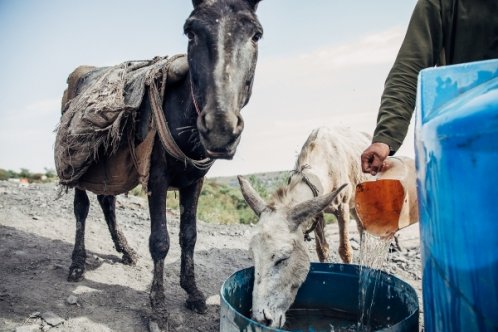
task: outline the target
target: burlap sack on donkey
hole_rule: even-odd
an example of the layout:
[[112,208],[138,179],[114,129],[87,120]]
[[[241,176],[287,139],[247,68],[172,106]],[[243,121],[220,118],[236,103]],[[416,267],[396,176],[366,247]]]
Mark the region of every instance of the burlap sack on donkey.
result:
[[150,160],[156,130],[150,120],[145,124],[147,133],[141,139],[137,139],[136,130],[139,109],[145,93],[146,85],[160,81],[164,86],[172,80],[179,80],[188,70],[185,55],[180,55],[170,58],[164,57],[146,61],[133,61],[125,62],[117,66],[98,68],[87,66],[80,66],[68,76],[68,87],[62,98],[62,114],[57,130],[55,146],[55,163],[61,186],[76,187],[100,194],[118,194],[130,190],[140,182],[147,183]]

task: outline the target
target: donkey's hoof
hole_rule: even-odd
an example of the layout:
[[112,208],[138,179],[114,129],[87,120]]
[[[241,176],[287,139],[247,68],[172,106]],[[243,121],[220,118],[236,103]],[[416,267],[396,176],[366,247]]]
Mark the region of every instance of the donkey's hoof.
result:
[[207,311],[207,306],[204,298],[198,298],[196,299],[187,299],[185,305],[188,309],[200,314],[205,314]]
[[353,259],[352,250],[352,248],[349,243],[345,243],[345,244],[339,246],[339,254],[343,262],[347,264],[351,264]]
[[162,305],[155,305],[152,309],[152,316],[150,317],[149,324],[149,331],[152,332],[168,331],[168,322],[169,316],[168,312],[164,303],[160,304]]
[[83,268],[76,266],[71,266],[70,269],[69,274],[67,278],[68,281],[73,282],[78,282],[82,280],[83,279],[84,271],[85,273],[84,268]]
[[158,323],[154,320],[150,319],[149,322],[148,327],[148,331],[151,332],[162,332],[162,329],[160,328]]
[[124,253],[121,260],[123,264],[128,265],[135,265],[137,261],[137,256],[135,252],[133,251],[128,252],[130,253]]

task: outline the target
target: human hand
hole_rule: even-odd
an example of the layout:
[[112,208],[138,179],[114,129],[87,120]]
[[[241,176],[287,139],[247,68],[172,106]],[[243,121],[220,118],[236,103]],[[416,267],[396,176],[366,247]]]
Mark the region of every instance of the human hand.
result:
[[362,153],[361,157],[361,161],[362,171],[365,173],[369,173],[374,176],[381,171],[384,165],[384,160],[389,156],[390,150],[389,145],[384,143],[376,142],[378,143],[373,143]]

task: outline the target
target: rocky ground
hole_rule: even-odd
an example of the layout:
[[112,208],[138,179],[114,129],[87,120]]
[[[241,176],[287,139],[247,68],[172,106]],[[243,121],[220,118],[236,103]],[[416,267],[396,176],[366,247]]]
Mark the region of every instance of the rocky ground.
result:
[[[22,185],[14,182],[0,181],[0,331],[147,331],[149,312],[148,292],[151,280],[152,263],[148,250],[149,221],[146,201],[142,198],[119,196],[117,206],[118,221],[130,244],[139,255],[137,266],[128,266],[120,264],[120,255],[115,251],[102,214],[93,194],[86,230],[87,268],[84,281],[73,283],[66,280],[74,239],[75,226],[72,208],[72,192],[57,200],[57,187],[53,184],[40,184]],[[195,314],[183,306],[186,296],[179,284],[179,264],[180,250],[177,238],[179,231],[178,215],[169,210],[168,217],[171,245],[165,264],[166,299],[170,314],[169,331],[219,331],[219,290],[222,283],[229,275],[252,264],[247,249],[252,227],[247,225],[216,225],[199,222],[195,261],[198,284],[208,299],[208,312],[204,315]],[[421,271],[418,226],[414,225],[400,232],[399,237],[402,250],[390,253],[384,270],[397,276],[412,285],[417,291],[421,303]],[[338,233],[336,225],[328,225],[326,231],[331,247],[336,248]],[[353,232],[351,236],[353,248],[357,258],[359,249],[358,233]],[[318,260],[310,242],[310,254],[313,260]],[[339,262],[338,255],[333,249],[332,261]]]

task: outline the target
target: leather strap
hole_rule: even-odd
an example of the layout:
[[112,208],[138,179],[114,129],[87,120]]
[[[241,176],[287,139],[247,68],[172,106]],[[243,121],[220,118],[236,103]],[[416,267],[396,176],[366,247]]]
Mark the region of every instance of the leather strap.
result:
[[[176,159],[185,163],[185,165],[190,165],[201,170],[207,170],[212,166],[215,160],[210,158],[206,158],[199,160],[192,159],[183,153],[174,140],[165,117],[162,103],[164,96],[160,95],[164,93],[164,86],[161,88],[163,93],[160,94],[159,90],[156,83],[156,79],[157,72],[149,73],[148,81],[150,102],[154,117],[154,122],[161,142],[166,152]],[[168,70],[168,66],[177,56],[171,58],[166,67],[162,69],[162,83],[165,85]]]

